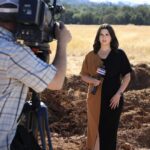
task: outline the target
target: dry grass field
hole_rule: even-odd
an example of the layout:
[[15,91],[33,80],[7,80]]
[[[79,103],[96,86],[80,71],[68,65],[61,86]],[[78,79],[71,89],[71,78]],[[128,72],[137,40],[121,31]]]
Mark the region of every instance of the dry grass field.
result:
[[[113,25],[113,27],[115,31],[119,41],[120,48],[124,49],[129,58],[131,63],[133,64],[144,63],[149,64],[150,62],[150,26],[145,26],[125,25]],[[85,55],[88,51],[92,50],[92,47],[97,30],[99,27],[99,25],[67,25],[68,29],[71,31],[72,37],[72,41],[69,43],[67,52],[68,56],[68,73],[71,74],[78,74],[83,60]],[[55,49],[56,43],[55,41],[50,44],[51,45],[52,53],[52,58],[55,53]],[[72,70],[69,69],[72,68]]]
[[[68,46],[67,52],[68,56],[67,75],[63,89],[59,91],[52,91],[48,90],[44,92],[42,98],[47,105],[49,110],[49,116],[50,126],[52,133],[52,141],[54,150],[84,150],[85,148],[86,135],[87,123],[87,110],[86,106],[87,88],[87,84],[80,79],[79,73],[81,69],[82,63],[85,56],[92,48],[93,43],[97,30],[99,26],[95,25],[67,25],[72,34],[73,39]],[[129,58],[130,62],[134,65],[133,68],[133,72],[131,76],[131,81],[130,85],[125,93],[125,103],[120,122],[118,134],[117,150],[150,150],[150,106],[150,54],[150,26],[139,26],[129,25],[123,26],[117,25],[113,25],[118,38],[120,44],[120,48],[124,49]],[[50,42],[52,52],[50,61],[52,61],[55,54],[56,42]]]

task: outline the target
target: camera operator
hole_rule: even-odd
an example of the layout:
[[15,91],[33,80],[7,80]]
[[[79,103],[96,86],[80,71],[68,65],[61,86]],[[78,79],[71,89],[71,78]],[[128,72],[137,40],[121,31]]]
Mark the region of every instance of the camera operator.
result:
[[67,44],[71,39],[71,34],[62,22],[60,25],[56,25],[55,33],[57,41],[57,46],[56,55],[52,64],[48,64],[44,62],[35,55],[30,48],[17,43],[14,36],[15,30],[17,26],[16,20],[16,16],[18,9],[18,0],[0,0],[0,150],[10,150],[10,145],[15,135],[17,126],[17,120],[21,113],[24,104],[26,99],[27,94],[29,87],[38,93],[42,91],[47,88],[53,90],[59,90],[62,88],[65,76],[66,70],[66,50]]

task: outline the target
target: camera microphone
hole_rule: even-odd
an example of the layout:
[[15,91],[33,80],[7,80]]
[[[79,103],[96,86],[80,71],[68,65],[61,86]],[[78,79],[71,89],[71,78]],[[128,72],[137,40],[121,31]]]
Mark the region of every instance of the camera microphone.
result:
[[[99,69],[98,67],[96,73],[97,71],[97,79],[99,80],[103,80],[106,74],[105,66],[103,64]],[[97,90],[97,87],[99,86],[94,86],[92,90],[91,91],[92,94],[95,95]]]

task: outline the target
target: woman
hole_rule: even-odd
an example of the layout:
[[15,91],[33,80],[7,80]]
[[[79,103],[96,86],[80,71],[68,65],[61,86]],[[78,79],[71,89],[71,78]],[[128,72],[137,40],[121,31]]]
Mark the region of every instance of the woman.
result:
[[[97,32],[93,47],[95,49],[87,54],[83,63],[81,73],[82,80],[90,84],[89,85],[87,104],[88,125],[87,146],[87,150],[116,150],[117,133],[120,116],[122,110],[123,104],[123,94],[129,83],[130,79],[130,74],[132,70],[128,59],[124,51],[118,48],[119,44],[117,38],[113,29],[111,25],[107,24],[102,24]],[[99,80],[95,77],[97,76],[96,70],[105,66],[105,71],[106,73],[103,80]],[[93,86],[97,86],[97,90],[95,95],[91,93]]]

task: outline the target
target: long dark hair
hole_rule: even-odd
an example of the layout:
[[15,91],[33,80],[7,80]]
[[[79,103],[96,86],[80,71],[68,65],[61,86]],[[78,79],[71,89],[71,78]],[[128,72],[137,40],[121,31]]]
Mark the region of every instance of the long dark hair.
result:
[[97,32],[93,46],[94,50],[94,53],[97,53],[101,47],[101,44],[99,40],[100,34],[102,29],[107,29],[111,37],[111,41],[110,46],[112,50],[117,50],[119,46],[119,43],[114,31],[114,30],[111,25],[107,24],[102,24],[99,28]]

